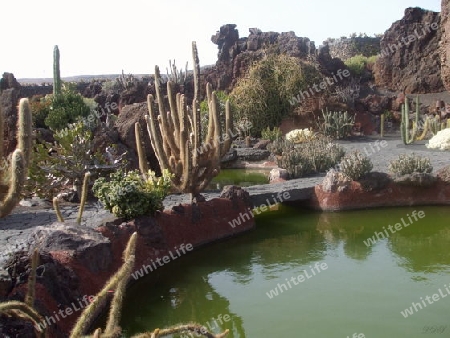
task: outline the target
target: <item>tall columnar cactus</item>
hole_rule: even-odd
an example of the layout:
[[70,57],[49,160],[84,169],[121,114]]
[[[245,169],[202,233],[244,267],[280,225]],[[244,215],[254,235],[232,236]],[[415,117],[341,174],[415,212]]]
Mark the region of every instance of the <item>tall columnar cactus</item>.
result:
[[59,49],[57,45],[54,46],[53,59],[53,96],[57,96],[61,94],[61,88],[60,67],[60,56]]
[[[9,215],[21,198],[21,194],[27,174],[32,145],[32,118],[30,109],[28,99],[22,98],[19,104],[18,133],[17,131],[18,147],[12,154],[10,170],[11,170],[9,188],[5,198],[0,203],[0,218]],[[3,135],[4,121],[1,111],[0,113],[0,158],[3,158]]]
[[405,103],[401,106],[402,114],[402,121],[400,127],[402,140],[405,145],[412,144],[417,138],[417,132],[419,121],[419,98],[417,95],[416,100],[416,106],[415,119],[413,123],[413,127],[411,133],[409,130],[409,103],[408,98],[405,97]]
[[195,41],[192,46],[194,65],[194,96],[192,107],[187,106],[185,96],[179,93],[175,94],[173,82],[167,81],[167,92],[169,107],[166,107],[166,103],[161,90],[160,84],[161,80],[159,68],[155,66],[155,83],[156,99],[159,110],[159,116],[155,110],[155,102],[152,95],[148,95],[148,103],[149,115],[145,116],[147,123],[149,136],[162,170],[167,169],[173,174],[172,184],[178,191],[191,193],[191,200],[202,198],[199,193],[204,190],[213,177],[220,172],[220,159],[227,153],[230,148],[232,140],[229,134],[233,127],[230,105],[227,100],[225,111],[225,132],[222,131],[219,115],[219,102],[209,83],[206,88],[209,111],[209,121],[207,135],[202,135],[199,105],[199,79],[200,67]]
[[383,138],[384,136],[384,129],[385,117],[385,113],[384,113],[380,115],[380,137]]

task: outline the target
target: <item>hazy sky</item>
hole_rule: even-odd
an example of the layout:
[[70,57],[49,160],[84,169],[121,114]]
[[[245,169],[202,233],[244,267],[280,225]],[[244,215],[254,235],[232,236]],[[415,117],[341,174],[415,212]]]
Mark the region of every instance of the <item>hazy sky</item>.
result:
[[297,36],[308,37],[318,46],[328,37],[339,37],[361,32],[371,35],[385,32],[393,22],[402,18],[405,8],[416,6],[439,12],[441,0],[307,0],[278,0],[274,1],[258,0],[230,0],[217,2],[209,0],[162,0],[158,1],[142,0],[114,1],[92,0],[2,0],[2,25],[0,61],[0,72],[13,72],[16,78],[31,77],[52,77],[52,57],[54,45],[58,45],[61,53],[61,76],[66,76],[83,74],[87,75],[120,73],[122,69],[127,73],[142,74],[153,73],[156,63],[165,72],[169,59],[175,59],[181,67],[187,60],[191,66],[191,41],[197,41],[201,65],[214,64],[217,58],[217,47],[209,40],[222,24],[236,23],[241,37],[249,36],[248,29],[255,26],[263,31],[294,31]]

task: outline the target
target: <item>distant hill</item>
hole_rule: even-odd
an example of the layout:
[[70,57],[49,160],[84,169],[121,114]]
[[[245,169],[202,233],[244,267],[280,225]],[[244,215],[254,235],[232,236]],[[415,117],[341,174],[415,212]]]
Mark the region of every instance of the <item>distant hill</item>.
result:
[[[89,82],[92,80],[113,80],[122,74],[108,74],[106,75],[80,75],[67,77],[63,77],[62,80],[68,82]],[[53,78],[21,78],[16,80],[22,84],[34,84],[51,83],[53,82]],[[133,74],[136,78],[148,77],[150,74]]]

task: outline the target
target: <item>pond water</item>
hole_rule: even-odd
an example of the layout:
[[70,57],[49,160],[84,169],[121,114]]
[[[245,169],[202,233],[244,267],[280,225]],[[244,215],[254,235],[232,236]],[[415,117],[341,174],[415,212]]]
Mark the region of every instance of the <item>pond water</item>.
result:
[[219,174],[219,175],[212,179],[211,183],[209,184],[208,189],[214,190],[216,189],[220,190],[226,185],[235,185],[243,187],[246,187],[254,185],[265,184],[269,183],[269,170],[257,169],[222,169]]
[[[165,265],[139,281],[127,292],[121,323],[126,337],[136,333],[193,321],[206,326],[216,334],[228,328],[232,332],[226,337],[306,337],[310,338],[341,337],[381,337],[386,338],[409,337],[450,337],[450,207],[409,207],[333,213],[320,213],[281,206],[279,210],[270,212],[257,219],[257,229],[236,238],[208,246]],[[187,334],[175,337],[192,337]]]

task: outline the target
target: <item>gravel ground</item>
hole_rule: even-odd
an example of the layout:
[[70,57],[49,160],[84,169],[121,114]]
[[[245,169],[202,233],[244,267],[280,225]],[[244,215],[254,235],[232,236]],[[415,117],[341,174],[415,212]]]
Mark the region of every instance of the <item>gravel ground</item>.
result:
[[[418,155],[429,157],[435,171],[450,164],[450,151],[443,152],[427,149],[424,145],[426,141],[416,143],[412,145],[404,146],[397,133],[385,136],[383,144],[377,137],[370,137],[338,142],[348,151],[358,150],[369,156],[373,163],[375,171],[387,172],[387,167],[390,161],[396,158],[401,154],[414,152]],[[20,206],[15,209],[12,214],[0,220],[0,263],[13,252],[20,249],[28,236],[36,226],[50,224],[56,220],[56,216],[49,202],[37,201],[35,206]],[[313,177],[309,177],[271,185],[255,186],[248,188],[250,195],[266,194],[271,191],[276,192],[291,188],[305,188],[313,186],[322,180],[323,175]],[[83,218],[83,225],[95,227],[102,223],[102,219],[113,216],[108,212],[104,210],[98,203],[86,206]],[[188,194],[172,195],[166,198],[164,204],[166,208],[182,203],[189,202]],[[66,220],[75,220],[78,207],[77,205],[62,205],[61,210]],[[204,194],[207,199],[218,196],[218,191],[211,191]]]

